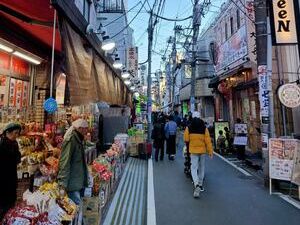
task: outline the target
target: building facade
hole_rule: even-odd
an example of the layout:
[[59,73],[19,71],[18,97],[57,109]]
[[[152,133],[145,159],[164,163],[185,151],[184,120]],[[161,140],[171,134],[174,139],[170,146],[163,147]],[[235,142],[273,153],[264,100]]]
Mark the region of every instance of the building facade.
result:
[[[253,1],[245,0],[235,2],[229,1],[221,6],[221,12],[213,24],[210,28],[215,33],[215,39],[211,46],[214,62],[216,77],[210,81],[210,87],[214,87],[215,99],[215,117],[216,121],[229,121],[232,130],[237,119],[240,118],[243,122],[247,124],[248,132],[248,151],[256,152],[261,148],[260,144],[261,140],[260,133],[260,109],[258,91],[257,68],[255,52],[255,41],[254,8]],[[245,7],[245,11],[240,11]]]

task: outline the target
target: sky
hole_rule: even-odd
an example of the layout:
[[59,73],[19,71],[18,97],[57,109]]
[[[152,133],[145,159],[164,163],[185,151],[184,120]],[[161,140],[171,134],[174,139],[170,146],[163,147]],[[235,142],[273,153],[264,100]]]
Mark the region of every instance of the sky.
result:
[[[130,27],[134,29],[134,36],[135,44],[138,48],[139,54],[139,63],[147,61],[148,47],[148,36],[147,29],[148,25],[149,15],[144,7],[137,16],[137,13],[143,4],[138,5],[128,13],[128,22],[132,21]],[[159,20],[156,31],[154,33],[154,41],[152,57],[152,72],[154,72],[160,68],[161,56],[153,52],[163,53],[167,46],[167,39],[172,35],[174,35],[174,22],[171,21]],[[185,18],[192,15],[192,4],[193,0],[166,0],[165,5],[162,16],[169,18]],[[227,0],[211,0],[211,5],[208,12],[202,20],[202,24],[200,28],[200,32],[207,27],[216,15],[218,15],[219,8],[223,2]],[[128,0],[128,9],[130,9],[134,6],[140,1],[136,0]],[[189,27],[191,20],[187,20],[182,22],[177,22],[176,25],[181,25],[184,27]],[[151,7],[155,0],[148,0]],[[149,10],[147,1],[144,6]],[[136,17],[133,21],[132,19],[136,16]],[[145,1],[141,0],[142,3]]]

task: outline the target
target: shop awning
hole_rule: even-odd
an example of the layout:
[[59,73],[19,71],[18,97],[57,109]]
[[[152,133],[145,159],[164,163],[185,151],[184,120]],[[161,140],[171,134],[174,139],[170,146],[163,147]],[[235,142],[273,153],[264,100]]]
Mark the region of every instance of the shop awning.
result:
[[[16,24],[20,28],[28,33],[43,44],[50,48],[52,47],[52,39],[53,25],[54,9],[51,5],[49,0],[38,0],[40,1],[32,0],[21,1],[19,0],[2,0],[0,4],[0,17],[9,20],[12,24]],[[61,45],[60,36],[59,32],[56,32],[56,43],[55,47],[56,51],[61,51]]]
[[208,86],[209,88],[213,88],[217,87],[218,83],[219,85],[220,80],[219,76],[217,76],[213,77],[210,81]]
[[66,69],[67,79],[70,95],[70,105],[80,105],[92,102],[98,102],[103,101],[110,104],[123,105],[131,105],[131,93],[121,79],[111,70],[110,66],[103,61],[98,55],[93,48],[88,47],[79,34],[74,31],[74,30],[65,19],[61,19],[61,31],[64,49],[63,48],[66,58]]

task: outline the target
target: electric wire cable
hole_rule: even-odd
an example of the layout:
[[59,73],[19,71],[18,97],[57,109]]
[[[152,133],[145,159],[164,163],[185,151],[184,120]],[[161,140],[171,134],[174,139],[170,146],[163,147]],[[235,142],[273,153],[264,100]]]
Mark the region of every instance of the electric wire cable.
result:
[[229,0],[245,15],[252,23],[256,23],[255,22],[252,18],[248,16],[246,12],[242,10],[240,6],[233,0]]
[[168,18],[164,17],[154,14],[156,16],[161,19],[169,21],[178,22],[187,20],[192,18],[192,16],[191,16],[184,18],[178,19],[174,18],[176,19],[172,18]]
[[140,13],[142,9],[146,2],[146,0],[145,0],[143,4],[138,12],[133,18],[126,26],[113,36],[110,38],[112,39],[117,36],[129,27],[130,25],[136,18]]
[[138,6],[138,5],[142,3],[141,2],[140,0],[137,4],[132,7],[126,12],[125,12],[120,16],[115,19],[107,24],[106,24],[102,27],[106,27],[118,20],[127,15],[125,14],[128,13]]

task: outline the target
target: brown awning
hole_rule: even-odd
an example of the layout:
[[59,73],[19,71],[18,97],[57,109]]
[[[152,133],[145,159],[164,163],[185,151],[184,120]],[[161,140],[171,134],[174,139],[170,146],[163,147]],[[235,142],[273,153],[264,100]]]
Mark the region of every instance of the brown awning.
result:
[[80,105],[95,102],[104,101],[110,104],[125,105],[131,106],[131,93],[121,80],[110,67],[103,61],[89,44],[84,41],[78,33],[76,33],[66,20],[62,19],[61,26],[61,30],[63,51],[65,52],[66,64],[66,71],[70,97],[70,105]]

